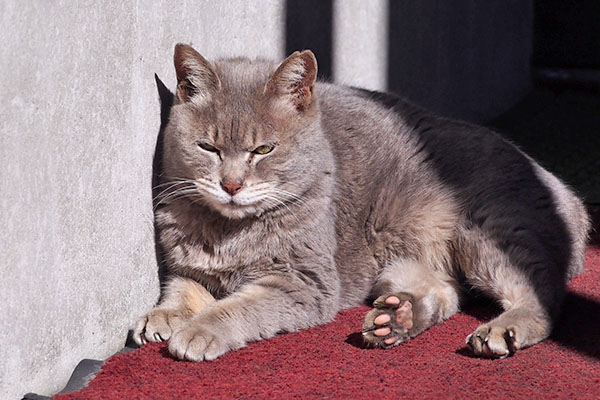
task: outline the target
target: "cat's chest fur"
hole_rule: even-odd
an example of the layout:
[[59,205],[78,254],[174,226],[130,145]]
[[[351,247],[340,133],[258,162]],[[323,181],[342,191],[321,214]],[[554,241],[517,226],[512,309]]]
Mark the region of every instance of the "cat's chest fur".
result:
[[[190,277],[202,283],[217,296],[224,295],[233,291],[241,285],[251,269],[258,264],[264,264],[265,260],[271,260],[289,252],[289,241],[279,235],[270,234],[271,231],[284,232],[281,226],[284,222],[276,218],[254,219],[243,221],[230,221],[183,202],[176,202],[157,211],[156,219],[160,232],[160,240],[165,257],[171,269],[181,275]],[[287,236],[294,236],[291,232]]]

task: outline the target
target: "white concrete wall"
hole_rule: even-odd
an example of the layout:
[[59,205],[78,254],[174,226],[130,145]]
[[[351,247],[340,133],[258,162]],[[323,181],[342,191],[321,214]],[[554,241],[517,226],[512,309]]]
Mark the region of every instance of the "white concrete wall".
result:
[[387,87],[388,35],[388,0],[335,0],[333,4],[333,71],[333,76],[336,82],[365,88],[371,90],[385,91]]
[[[161,119],[154,72],[172,89],[175,83],[172,61],[173,46],[177,41],[191,43],[208,58],[239,55],[283,58],[286,47],[286,2],[282,0],[87,1],[1,0],[0,11],[0,271],[0,398],[12,399],[30,391],[49,395],[62,388],[77,363],[84,358],[104,359],[119,350],[133,321],[153,306],[159,293],[153,236],[151,187],[152,161]],[[392,72],[401,74],[412,65],[411,58],[388,60],[389,48],[404,55],[388,42],[390,4],[384,0],[337,0],[332,3],[334,15],[330,25],[316,28],[328,31],[333,43],[333,76],[338,82],[384,90],[391,76],[388,64],[396,66]],[[519,66],[502,77],[490,73],[476,75],[468,85],[455,84],[453,93],[432,87],[470,78],[464,74],[445,73],[442,64],[431,70],[418,71],[408,86],[413,96],[423,94],[422,100],[443,110],[448,102],[459,115],[489,115],[490,110],[508,106],[528,78],[527,37],[499,35],[507,46],[494,49],[494,58],[470,57],[469,64],[481,60],[479,67],[486,71],[493,67],[484,63],[513,58]],[[437,42],[422,37],[431,27],[402,19],[405,11],[396,9],[392,23],[407,27],[400,43],[411,54],[451,57],[456,70],[462,54],[436,48]],[[456,38],[456,48],[466,44],[471,55],[485,52],[492,41],[465,40],[463,35]],[[424,21],[444,21],[440,8],[426,6],[419,12]],[[473,0],[459,0],[471,14],[459,23],[478,27]],[[311,1],[306,2],[297,18],[311,18]],[[452,97],[479,99],[464,105],[447,100]],[[510,2],[512,9],[529,2]]]

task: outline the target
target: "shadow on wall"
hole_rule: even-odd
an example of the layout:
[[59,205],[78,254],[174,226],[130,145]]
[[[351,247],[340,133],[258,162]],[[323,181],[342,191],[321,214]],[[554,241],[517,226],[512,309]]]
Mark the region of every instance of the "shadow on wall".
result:
[[[157,138],[153,160],[152,187],[153,209],[156,210],[160,201],[160,194],[164,189],[160,184],[160,177],[162,173],[162,164],[164,135],[164,131],[169,121],[170,111],[174,101],[174,95],[164,84],[155,73],[155,80],[159,96],[160,104],[160,110],[161,122]],[[159,280],[162,284],[167,276],[167,270],[162,247],[159,242],[158,229],[154,221],[155,250],[158,267]]]
[[324,79],[329,80],[333,78],[332,73],[333,47],[332,29],[333,17],[333,4],[332,0],[288,0],[286,3],[286,56],[297,50],[311,49],[318,60],[319,68],[319,76]]

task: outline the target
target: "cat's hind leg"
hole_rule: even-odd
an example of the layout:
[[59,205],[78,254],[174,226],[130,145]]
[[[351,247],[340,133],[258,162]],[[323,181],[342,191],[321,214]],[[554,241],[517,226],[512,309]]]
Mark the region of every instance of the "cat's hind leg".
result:
[[196,314],[207,305],[215,301],[214,297],[201,285],[192,279],[180,277],[175,277],[166,283],[163,292],[163,297],[159,304],[150,312],[138,320],[133,332],[133,339],[138,345],[142,345],[148,342],[161,342],[170,338],[173,334],[184,326],[192,316]]
[[376,299],[373,304],[374,308],[366,315],[362,330],[363,338],[367,345],[387,348],[395,346],[407,340],[416,336],[431,326],[449,318],[459,310],[459,287],[453,278],[441,271],[434,271],[424,264],[414,260],[404,259],[399,259],[386,266],[376,282],[372,294]]
[[462,233],[459,245],[459,257],[467,282],[471,285],[498,302],[504,310],[498,317],[480,326],[466,338],[466,343],[478,357],[503,358],[509,356],[519,349],[533,345],[547,338],[551,332],[553,318],[557,315],[564,292],[566,264],[562,273],[559,264],[564,257],[552,257],[534,236],[515,238],[511,238],[510,246],[504,246],[504,250],[494,241],[474,228]]

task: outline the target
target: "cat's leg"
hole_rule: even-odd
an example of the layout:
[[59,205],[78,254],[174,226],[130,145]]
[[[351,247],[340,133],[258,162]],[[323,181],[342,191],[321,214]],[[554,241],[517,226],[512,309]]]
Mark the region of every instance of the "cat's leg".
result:
[[207,305],[215,301],[214,297],[201,285],[192,279],[180,277],[175,277],[165,285],[163,297],[159,304],[149,313],[137,321],[133,334],[133,339],[139,346],[148,342],[159,342],[167,340],[196,314],[200,311]]
[[229,351],[244,347],[247,343],[270,338],[281,332],[291,332],[331,321],[339,309],[339,282],[332,257],[319,261],[325,264],[315,265],[319,260],[303,258],[303,264],[295,268],[285,263],[264,265],[254,271],[247,271],[252,275],[261,275],[242,285],[239,289],[228,296],[215,302],[195,316],[180,330],[173,335],[169,342],[169,352],[177,358],[193,361],[213,360]]
[[405,259],[399,259],[385,267],[377,281],[372,292],[377,298],[373,304],[374,308],[366,315],[363,325],[363,338],[367,344],[387,348],[397,345],[416,336],[431,326],[449,318],[459,310],[459,288],[455,280],[443,272],[433,271],[425,265],[417,261]]
[[555,265],[557,261],[548,256],[544,248],[537,244],[534,238],[522,239],[520,243],[514,243],[504,251],[493,241],[488,239],[480,232],[471,229],[462,236],[465,240],[460,246],[460,255],[463,259],[462,266],[468,283],[499,302],[505,311],[494,319],[480,326],[466,338],[466,342],[476,355],[491,358],[503,358],[513,354],[516,350],[533,345],[547,338],[551,332],[553,318],[557,313],[564,293],[565,277],[561,276],[560,269]]

